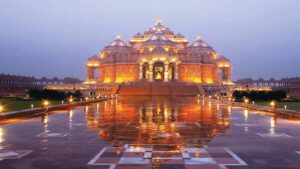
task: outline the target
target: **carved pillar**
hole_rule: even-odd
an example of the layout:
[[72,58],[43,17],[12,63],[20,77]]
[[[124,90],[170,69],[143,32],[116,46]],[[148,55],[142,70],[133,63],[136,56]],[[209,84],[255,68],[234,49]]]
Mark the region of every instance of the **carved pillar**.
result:
[[143,63],[140,63],[139,68],[139,79],[142,80],[143,78]]
[[178,80],[178,65],[177,61],[174,65],[174,69],[175,73],[174,71],[175,78],[174,76],[175,80]]
[[149,64],[149,80],[147,81],[152,82],[153,80],[153,64],[151,61]]
[[90,67],[87,67],[87,79],[90,80],[95,78],[94,75],[94,68]]
[[164,64],[164,82],[168,82],[169,81],[168,77],[169,71],[168,72],[169,64],[170,63],[166,62]]

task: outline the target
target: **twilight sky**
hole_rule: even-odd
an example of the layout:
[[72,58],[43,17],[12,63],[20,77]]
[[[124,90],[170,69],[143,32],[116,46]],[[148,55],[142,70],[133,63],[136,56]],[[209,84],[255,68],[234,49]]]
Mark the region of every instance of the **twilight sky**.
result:
[[138,32],[142,32],[154,24],[158,15],[162,20],[163,24],[171,28],[175,33],[179,32],[185,35],[191,42],[197,35],[201,35],[205,41],[217,51],[232,60],[234,66],[232,78],[237,79],[242,77],[267,78],[273,77],[278,78],[289,76],[300,76],[300,0],[176,0],[74,0],[0,0],[0,73],[5,73],[35,76],[40,77],[44,76],[51,77],[55,76],[59,77],[70,76],[84,79],[85,73],[83,66],[87,58],[99,52],[105,45],[114,40],[116,34],[120,34],[124,40],[128,41],[132,35]]

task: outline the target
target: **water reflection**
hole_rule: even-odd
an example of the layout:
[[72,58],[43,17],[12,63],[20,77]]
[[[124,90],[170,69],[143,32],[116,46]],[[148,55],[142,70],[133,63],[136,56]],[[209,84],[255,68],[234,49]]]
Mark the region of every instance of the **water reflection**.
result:
[[44,128],[44,132],[49,132],[48,127],[49,120],[49,116],[46,114],[41,116],[41,121],[42,123]]
[[231,108],[226,107],[219,105],[213,104],[209,101],[202,101],[202,105],[197,98],[178,99],[174,98],[172,99],[158,98],[130,98],[126,97],[92,105],[85,108],[86,112],[86,122],[89,130],[99,132],[99,136],[103,139],[115,145],[132,144],[181,144],[185,145],[190,144],[201,146],[205,145],[213,138],[218,135],[226,132],[229,128],[230,124],[230,120],[229,116]]
[[4,143],[4,129],[2,128],[0,128],[0,150],[4,148],[3,141]]

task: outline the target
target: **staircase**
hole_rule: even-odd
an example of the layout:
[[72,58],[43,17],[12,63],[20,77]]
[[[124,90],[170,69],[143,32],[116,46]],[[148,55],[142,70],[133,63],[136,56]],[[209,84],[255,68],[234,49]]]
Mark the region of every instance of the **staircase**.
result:
[[171,83],[153,82],[152,83],[146,82],[138,82],[134,83],[126,84],[120,86],[117,92],[119,96],[196,96],[200,93],[197,86],[195,85],[183,83],[177,83],[169,82]]

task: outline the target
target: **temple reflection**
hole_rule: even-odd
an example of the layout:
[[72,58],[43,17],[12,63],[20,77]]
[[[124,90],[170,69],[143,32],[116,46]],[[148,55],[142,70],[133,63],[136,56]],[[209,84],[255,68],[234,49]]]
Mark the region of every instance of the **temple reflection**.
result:
[[227,131],[230,125],[230,108],[221,105],[217,105],[209,101],[202,101],[202,104],[199,104],[198,98],[188,98],[184,100],[175,98],[169,99],[154,97],[130,98],[126,97],[100,103],[86,107],[86,118],[88,129],[92,131],[98,131],[101,139],[105,140],[114,145],[135,144],[174,144],[187,145],[192,144],[201,147],[211,141],[214,137]]

